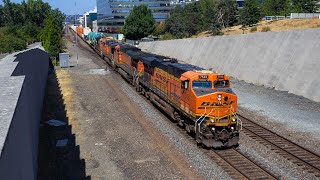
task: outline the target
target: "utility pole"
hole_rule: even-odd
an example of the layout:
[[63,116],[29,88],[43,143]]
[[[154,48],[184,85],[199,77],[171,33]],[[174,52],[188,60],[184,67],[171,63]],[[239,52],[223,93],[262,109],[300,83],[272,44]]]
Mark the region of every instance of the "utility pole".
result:
[[[76,52],[76,66],[78,66],[78,35],[76,31],[76,48],[75,46]],[[76,23],[76,10],[75,12],[75,25]],[[75,3],[75,10],[76,8],[76,1]]]

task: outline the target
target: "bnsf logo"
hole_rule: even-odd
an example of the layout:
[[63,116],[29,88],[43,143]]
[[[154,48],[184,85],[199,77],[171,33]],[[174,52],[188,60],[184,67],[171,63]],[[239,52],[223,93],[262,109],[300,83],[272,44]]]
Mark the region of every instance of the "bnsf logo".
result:
[[166,77],[160,74],[156,73],[156,78],[161,80],[162,82],[167,83],[168,81]]
[[199,106],[216,106],[220,104],[216,102],[215,102],[201,102],[203,103]]
[[198,109],[204,109],[206,107],[215,106],[230,105],[234,102],[232,101],[228,102],[225,102],[221,104],[218,102],[202,102],[202,103]]

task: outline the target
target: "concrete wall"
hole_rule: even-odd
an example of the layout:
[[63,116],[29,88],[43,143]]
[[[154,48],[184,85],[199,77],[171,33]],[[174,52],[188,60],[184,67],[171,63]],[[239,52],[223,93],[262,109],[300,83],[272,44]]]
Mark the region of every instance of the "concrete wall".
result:
[[[11,59],[11,60],[0,62],[1,67],[3,67],[7,64],[15,64],[15,66],[5,69],[15,69],[11,73],[7,72],[9,76],[7,77],[1,77],[3,82],[7,82],[6,87],[1,88],[8,94],[0,94],[0,99],[8,99],[5,101],[0,101],[0,122],[1,136],[5,139],[1,142],[0,171],[0,177],[4,179],[37,179],[38,159],[38,136],[40,119],[42,118],[42,109],[49,67],[49,57],[47,53],[39,49],[33,49],[19,54],[15,57],[13,56],[7,59]],[[7,107],[12,107],[9,109],[5,108]],[[12,60],[15,62],[10,62]]]
[[212,68],[216,71],[226,74],[247,82],[276,88],[277,90],[288,91],[295,94],[300,95],[320,103],[320,28],[301,30],[279,32],[259,33],[244,35],[237,35],[199,38],[149,42],[144,42],[140,44],[140,48],[147,51],[176,58],[190,64],[197,65],[207,69]]

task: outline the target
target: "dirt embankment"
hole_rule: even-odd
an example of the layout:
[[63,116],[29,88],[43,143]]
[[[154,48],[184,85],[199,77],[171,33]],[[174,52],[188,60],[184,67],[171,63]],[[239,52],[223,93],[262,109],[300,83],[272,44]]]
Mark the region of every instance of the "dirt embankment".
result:
[[[320,27],[320,19],[287,19],[283,20],[279,20],[261,21],[255,26],[246,28],[243,32],[243,30],[240,25],[227,28],[223,29],[222,32],[226,35],[247,34],[253,33],[262,32],[266,31],[266,27],[268,30],[268,32],[275,32],[293,30],[303,29],[312,28],[316,28]],[[202,32],[195,36],[194,37],[194,38],[201,37],[206,37],[211,36],[209,31],[205,31],[207,32]]]

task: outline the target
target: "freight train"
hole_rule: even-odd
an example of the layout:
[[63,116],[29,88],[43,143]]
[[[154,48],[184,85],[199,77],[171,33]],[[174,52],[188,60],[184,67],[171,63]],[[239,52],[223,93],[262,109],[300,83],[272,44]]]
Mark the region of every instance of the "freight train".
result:
[[[230,87],[230,78],[226,75],[210,71],[193,65],[180,63],[175,59],[141,51],[139,48],[125,44],[122,44],[99,35],[90,33],[87,42],[111,67],[133,85],[138,93],[142,94],[154,104],[165,112],[180,126],[184,128],[190,134],[194,135],[197,143],[206,148],[215,148],[232,147],[237,145],[239,140],[239,132],[242,126],[241,120],[237,116],[237,96]],[[83,38],[82,31],[77,31],[77,34]]]

